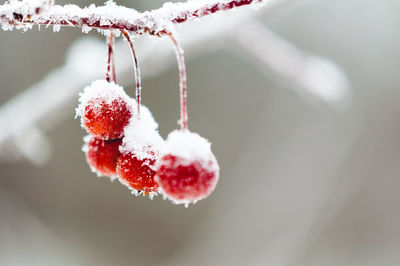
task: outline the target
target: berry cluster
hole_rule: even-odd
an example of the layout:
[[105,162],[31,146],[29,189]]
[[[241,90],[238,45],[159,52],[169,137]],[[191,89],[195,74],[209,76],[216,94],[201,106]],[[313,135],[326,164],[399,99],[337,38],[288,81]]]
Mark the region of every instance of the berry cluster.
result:
[[[83,139],[85,143],[83,149],[91,169],[100,176],[107,176],[112,180],[117,179],[124,185],[131,189],[133,194],[137,195],[142,194],[152,197],[160,193],[175,203],[187,205],[208,197],[215,188],[219,177],[219,166],[211,150],[211,144],[205,139],[187,129],[186,92],[186,74],[184,66],[183,54],[175,39],[171,36],[176,48],[180,72],[181,88],[181,128],[170,133],[165,142],[158,132],[158,125],[149,110],[141,104],[140,90],[141,92],[140,74],[132,43],[130,41],[136,72],[136,101],[128,96],[122,87],[115,83],[115,75],[107,74],[107,80],[96,80],[80,94],[77,115],[81,117],[81,125],[90,134]],[[114,81],[110,81],[110,76],[114,76]],[[129,41],[129,35],[123,32]],[[108,63],[112,62],[111,56]],[[108,69],[114,68],[109,65]]]

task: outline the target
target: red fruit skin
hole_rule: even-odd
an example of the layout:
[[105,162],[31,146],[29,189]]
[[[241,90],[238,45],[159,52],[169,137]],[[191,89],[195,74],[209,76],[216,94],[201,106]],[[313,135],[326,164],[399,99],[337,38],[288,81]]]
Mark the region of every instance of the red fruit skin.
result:
[[159,184],[163,194],[170,199],[178,203],[193,203],[209,196],[215,188],[219,178],[218,167],[215,161],[211,160],[205,164],[198,161],[187,162],[187,160],[177,156],[169,154],[166,154],[159,160],[155,179]]
[[86,158],[89,164],[94,171],[101,175],[111,177],[115,177],[116,173],[117,161],[121,154],[119,151],[119,147],[122,143],[122,139],[110,140],[105,140],[93,137],[87,145],[86,152]]
[[81,121],[88,133],[93,135],[98,138],[105,139],[115,139],[119,138],[123,136],[124,129],[127,125],[131,117],[131,110],[127,102],[121,98],[118,98],[111,101],[111,103],[107,103],[106,99],[100,98],[96,98],[89,101],[84,110],[85,110]]
[[158,183],[154,181],[155,172],[152,168],[154,167],[156,161],[152,158],[146,158],[141,160],[131,153],[127,153],[121,155],[117,163],[117,173],[120,178],[122,183],[137,191],[143,191],[147,195],[158,192],[159,187]]

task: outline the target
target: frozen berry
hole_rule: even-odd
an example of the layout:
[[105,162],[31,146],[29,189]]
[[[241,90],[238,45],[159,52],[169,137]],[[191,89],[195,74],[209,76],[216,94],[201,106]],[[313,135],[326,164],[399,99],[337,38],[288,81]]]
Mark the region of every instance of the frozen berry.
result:
[[128,107],[126,102],[121,99],[113,99],[111,103],[107,103],[105,99],[97,98],[88,103],[85,109],[85,113],[82,119],[82,123],[85,127],[88,132],[100,138],[107,139],[113,139],[117,138],[122,137],[124,128],[127,124],[131,113]]
[[114,139],[122,137],[125,126],[127,126],[132,115],[133,109],[134,101],[127,96],[122,87],[119,86],[114,83],[103,80],[99,80],[94,82],[89,86],[85,88],[83,93],[80,94],[80,104],[77,110],[77,115],[81,116],[81,121],[82,125],[87,131],[89,133],[99,138],[106,139]]
[[157,166],[155,179],[158,183],[160,187],[160,191],[169,199],[178,204],[185,204],[194,203],[209,196],[216,186],[219,178],[219,167],[215,157],[211,151],[211,144],[205,139],[195,133],[192,133],[187,130],[177,130],[170,133],[166,142],[165,153],[158,161]]
[[155,171],[154,170],[155,159],[151,157],[142,159],[140,159],[133,154],[129,153],[121,155],[118,161],[117,168],[117,173],[121,180],[121,182],[136,192],[142,191],[146,194],[157,193],[158,191],[158,185],[154,180]]
[[91,136],[87,136],[85,139],[86,144],[84,145],[83,150],[86,154],[86,158],[93,172],[98,173],[96,174],[114,178],[116,177],[116,168],[118,159],[121,154],[119,148],[122,143],[122,139],[109,140],[105,140],[101,139]]
[[138,191],[142,191],[146,194],[152,196],[158,192],[158,184],[154,181],[155,169],[155,164],[160,155],[164,144],[164,140],[160,136],[156,130],[157,124],[147,108],[141,108],[140,116],[132,118],[129,124],[125,129],[124,134],[125,136],[120,150],[122,154],[117,163],[117,172],[121,182],[129,187],[136,195]]

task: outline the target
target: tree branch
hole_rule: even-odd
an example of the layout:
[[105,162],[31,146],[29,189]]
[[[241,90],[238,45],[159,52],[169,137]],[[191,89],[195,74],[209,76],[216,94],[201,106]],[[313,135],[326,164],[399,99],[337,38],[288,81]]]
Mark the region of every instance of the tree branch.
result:
[[97,7],[93,5],[83,8],[73,5],[64,5],[66,6],[55,5],[51,6],[45,5],[43,1],[21,1],[13,0],[0,6],[0,24],[4,30],[11,30],[15,27],[18,29],[28,30],[34,25],[45,25],[64,26],[81,27],[84,32],[88,32],[91,28],[100,29],[106,29],[125,30],[137,34],[141,34],[146,33],[159,36],[168,33],[168,27],[172,24],[183,23],[198,18],[243,6],[250,5],[259,5],[264,4],[270,0],[221,0],[189,1],[181,3],[167,3],[158,9],[141,13],[135,10],[113,4]]

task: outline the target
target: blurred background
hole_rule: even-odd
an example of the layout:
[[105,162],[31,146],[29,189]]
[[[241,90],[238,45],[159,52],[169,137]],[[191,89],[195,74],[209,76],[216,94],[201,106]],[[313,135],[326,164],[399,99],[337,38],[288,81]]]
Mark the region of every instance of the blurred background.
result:
[[[94,31],[84,36],[79,29],[63,28],[56,34],[52,29],[0,32],[0,111],[0,130],[3,135],[16,123],[29,124],[30,114],[37,114],[58,95],[64,98],[56,108],[47,110],[34,126],[2,141],[0,152],[0,265],[333,265],[400,265],[400,259],[400,178],[400,74],[400,33],[400,2],[395,0],[312,0],[294,0],[256,11],[248,8],[187,24],[177,28],[188,58],[189,106],[189,128],[210,140],[221,169],[220,183],[210,197],[186,209],[157,197],[153,200],[134,196],[123,186],[91,173],[81,149],[84,133],[74,116],[79,91],[89,83],[88,77],[103,75],[104,67],[81,56],[73,60],[75,72],[59,72],[72,52],[68,49],[79,39],[93,41],[93,49],[81,45],[84,55],[100,49],[100,62],[104,62],[106,54],[105,37]],[[155,40],[145,37],[138,40],[137,52],[141,58],[143,80],[143,103],[149,107],[160,125],[160,133],[164,137],[178,125],[178,73],[171,46],[167,40]],[[117,80],[133,95],[133,72],[127,43],[121,42],[117,47]],[[51,93],[33,93],[19,105],[9,101],[45,78]],[[143,11],[160,7],[163,1],[125,0],[117,3]],[[303,68],[316,56],[331,63],[313,65],[311,80],[299,80],[310,73]],[[58,1],[57,4],[74,3],[84,6],[102,1]],[[254,41],[260,35],[252,30],[265,30],[266,40]],[[70,96],[64,95],[71,84],[80,84]],[[249,26],[250,17],[257,17],[256,25]],[[11,109],[4,111],[5,103],[18,108]],[[165,67],[158,71],[159,57]],[[215,30],[215,36],[202,38]],[[89,70],[96,66],[95,74]]]

